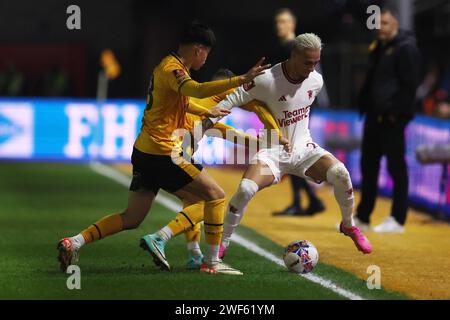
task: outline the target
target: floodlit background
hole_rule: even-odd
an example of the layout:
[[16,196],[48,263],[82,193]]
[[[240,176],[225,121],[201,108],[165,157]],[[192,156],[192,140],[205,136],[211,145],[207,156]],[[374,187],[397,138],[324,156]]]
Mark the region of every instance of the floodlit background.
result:
[[[200,82],[208,81],[217,69],[226,67],[238,74],[245,73],[262,55],[272,64],[280,62],[273,19],[276,9],[287,7],[297,16],[297,33],[314,32],[324,41],[321,64],[328,99],[311,107],[310,127],[314,140],[334,154],[348,167],[356,189],[360,188],[360,143],[363,119],[358,114],[357,97],[367,71],[368,48],[375,35],[366,26],[368,5],[383,3],[375,0],[295,0],[259,1],[153,0],[91,1],[41,0],[37,1],[3,0],[0,4],[0,200],[0,227],[3,235],[11,231],[11,239],[20,232],[23,221],[36,221],[30,210],[38,208],[47,214],[32,224],[41,224],[47,233],[35,236],[45,239],[41,249],[56,245],[57,237],[73,232],[101,217],[106,203],[111,204],[108,210],[121,210],[126,200],[126,189],[121,190],[124,201],[118,202],[114,187],[84,171],[89,163],[97,161],[127,173],[133,144],[139,129],[152,70],[165,55],[176,49],[179,33],[187,22],[198,19],[210,25],[216,34],[217,44],[202,69],[191,76]],[[448,248],[450,234],[447,222],[450,217],[450,193],[447,162],[423,165],[416,159],[416,150],[420,145],[450,144],[450,1],[392,0],[400,10],[400,26],[415,33],[422,57],[421,82],[415,102],[416,116],[406,131],[407,150],[406,157],[409,169],[409,202],[414,213],[405,225],[409,233],[402,238],[391,238],[369,235],[377,250],[374,260],[347,259],[336,253],[355,248],[336,247],[334,224],[340,219],[331,191],[325,184],[314,187],[329,209],[321,216],[303,219],[292,217],[282,220],[272,217],[271,210],[282,209],[292,200],[286,179],[259,198],[255,198],[243,223],[281,246],[301,235],[313,241],[319,248],[323,261],[364,279],[367,265],[377,263],[385,267],[389,290],[401,292],[415,298],[449,298],[448,270],[450,261],[443,258],[438,248]],[[223,165],[235,150],[231,144],[212,138],[201,141],[201,159],[230,197],[233,193],[245,167],[236,165]],[[376,222],[389,213],[392,182],[383,159],[378,185],[382,200],[378,201]],[[260,130],[262,126],[256,115],[237,109],[221,121],[242,130]],[[103,50],[111,50],[120,66],[120,76],[103,84],[101,58]],[[70,30],[65,26],[69,15],[65,10],[73,3],[81,8],[81,30]],[[0,285],[15,297],[23,297],[21,291]],[[413,263],[427,271],[407,272]],[[136,297],[146,297],[146,290],[136,290]],[[11,251],[4,261],[14,261],[15,253]],[[172,216],[161,214],[157,224]],[[319,273],[327,274],[326,267],[319,267]],[[112,278],[123,269],[110,271]],[[327,298],[318,293],[308,298]],[[104,297],[90,292],[87,297]],[[40,270],[52,270],[46,263]],[[427,266],[420,265],[426,254]],[[36,264],[30,262],[29,269],[34,271]],[[128,247],[122,246],[120,250],[127,254]],[[414,284],[405,278],[419,279]],[[91,267],[102,272],[101,265]],[[261,298],[242,294],[244,298]],[[36,297],[31,289],[28,297]],[[169,298],[185,298],[168,294]],[[78,219],[74,226],[72,214]]]

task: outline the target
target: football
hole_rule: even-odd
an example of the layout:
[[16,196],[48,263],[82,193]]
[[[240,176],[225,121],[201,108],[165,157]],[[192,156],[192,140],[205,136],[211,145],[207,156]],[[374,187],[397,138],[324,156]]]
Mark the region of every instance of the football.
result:
[[286,248],[283,257],[284,262],[287,268],[290,272],[299,273],[305,274],[311,272],[318,262],[319,256],[318,252],[316,248],[310,241],[304,240],[298,240],[290,243]]

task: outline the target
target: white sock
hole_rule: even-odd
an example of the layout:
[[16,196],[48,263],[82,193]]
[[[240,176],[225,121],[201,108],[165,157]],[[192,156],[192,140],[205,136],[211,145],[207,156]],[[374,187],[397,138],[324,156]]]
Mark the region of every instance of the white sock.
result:
[[173,236],[173,232],[172,231],[169,227],[166,226],[157,232],[157,234],[158,236],[165,241],[167,241]]
[[259,188],[257,184],[252,180],[250,179],[243,178],[239,186],[237,192],[233,196],[229,203],[224,221],[224,228],[222,238],[222,244],[226,247],[228,247],[230,242],[231,236],[236,228],[239,224],[243,216],[246,207],[248,203],[256,193]]
[[72,242],[73,249],[74,248],[76,250],[80,249],[85,243],[85,241],[84,237],[80,234],[77,235],[71,238]]
[[353,191],[352,184],[349,173],[345,167],[342,163],[338,162],[330,167],[326,173],[327,181],[333,185],[335,198],[339,205],[341,212],[343,225],[347,227],[351,227],[355,225],[353,220],[354,200],[354,196]]
[[347,207],[341,206],[340,209],[341,209],[342,221],[344,225],[344,226],[349,228],[356,225],[355,224],[353,218],[352,211],[353,213],[353,206],[349,207]]
[[221,242],[223,246],[228,247],[230,242],[231,236],[234,232],[234,231],[239,224],[241,219],[242,219],[244,210],[233,212],[231,210],[229,205],[224,221],[224,229]]
[[209,265],[210,266],[214,265],[220,262],[220,259],[218,258],[219,250],[219,245],[215,245],[205,244],[205,254],[203,259],[205,263]]
[[196,241],[190,241],[192,242],[188,242],[187,245],[188,250],[190,251],[192,255],[197,256],[203,255],[202,254],[199,243]]

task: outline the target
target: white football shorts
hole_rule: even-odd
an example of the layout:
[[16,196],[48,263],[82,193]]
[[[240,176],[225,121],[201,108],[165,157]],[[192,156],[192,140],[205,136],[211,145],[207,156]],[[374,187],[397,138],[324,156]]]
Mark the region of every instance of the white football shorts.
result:
[[294,146],[292,153],[288,154],[281,145],[267,149],[263,149],[256,153],[252,159],[250,164],[255,164],[257,160],[264,162],[269,168],[266,173],[264,169],[260,174],[269,174],[275,177],[273,184],[276,184],[280,182],[283,175],[290,174],[304,178],[314,182],[319,182],[313,180],[305,175],[305,172],[316,162],[322,157],[326,155],[331,155],[331,153],[327,151],[314,142],[310,141]]

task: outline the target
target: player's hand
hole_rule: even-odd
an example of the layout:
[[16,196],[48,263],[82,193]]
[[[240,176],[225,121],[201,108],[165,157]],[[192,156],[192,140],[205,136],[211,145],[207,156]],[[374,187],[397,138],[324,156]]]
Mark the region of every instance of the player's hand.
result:
[[265,58],[266,57],[262,57],[246,74],[239,76],[239,81],[240,85],[251,82],[253,79],[259,75],[264,74],[264,70],[265,70],[271,67],[271,64],[267,64],[263,65]]
[[283,148],[287,153],[291,154],[292,152],[292,146],[289,141],[285,138],[284,137],[280,137],[280,143],[283,147]]
[[205,114],[206,117],[213,118],[222,117],[227,115],[231,113],[231,111],[230,110],[219,106],[216,106],[208,110]]

